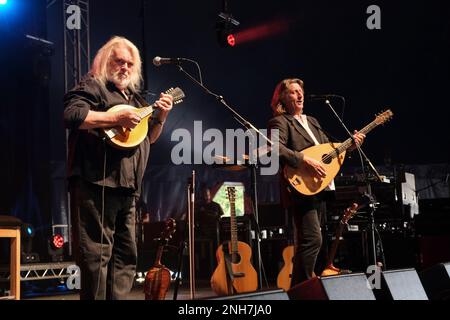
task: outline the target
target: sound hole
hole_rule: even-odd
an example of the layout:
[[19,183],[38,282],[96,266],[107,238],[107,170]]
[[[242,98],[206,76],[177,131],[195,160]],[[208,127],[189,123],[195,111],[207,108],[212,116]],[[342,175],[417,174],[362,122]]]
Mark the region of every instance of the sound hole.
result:
[[322,155],[322,162],[326,164],[330,164],[332,160],[332,159],[329,155],[327,158],[327,154],[323,154],[325,155]]
[[233,264],[237,264],[240,263],[241,259],[240,255],[238,253],[234,253],[233,255],[232,253],[232,258],[231,260]]

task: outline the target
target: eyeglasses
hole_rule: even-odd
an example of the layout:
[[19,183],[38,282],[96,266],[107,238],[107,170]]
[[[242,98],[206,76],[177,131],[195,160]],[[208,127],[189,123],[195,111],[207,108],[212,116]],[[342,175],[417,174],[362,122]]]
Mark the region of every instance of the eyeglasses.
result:
[[114,63],[121,67],[127,65],[128,68],[132,68],[134,65],[134,63],[130,61],[126,61],[122,59],[116,58],[112,60],[114,61]]

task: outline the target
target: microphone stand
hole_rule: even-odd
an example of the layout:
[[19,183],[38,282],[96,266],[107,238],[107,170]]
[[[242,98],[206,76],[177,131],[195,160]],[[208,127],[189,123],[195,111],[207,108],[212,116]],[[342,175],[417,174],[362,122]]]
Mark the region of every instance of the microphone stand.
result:
[[[367,193],[365,195],[369,200],[369,220],[370,218],[369,224],[371,243],[371,253],[374,266],[378,266],[377,261],[376,247],[375,240],[375,231],[379,236],[378,230],[376,230],[375,220],[374,218],[376,209],[378,204],[375,199],[372,192],[371,184],[369,180],[369,176],[364,169],[364,165],[363,161],[365,161],[368,166],[373,172],[381,183],[383,181],[379,174],[373,165],[370,160],[362,149],[355,141],[351,133],[338,115],[328,99],[324,101],[329,107],[342,126],[353,141],[359,153],[362,163],[362,168],[365,179],[367,189]],[[381,237],[379,240],[381,241]]]
[[[256,183],[257,171],[257,167],[258,159],[254,164],[250,160],[251,175],[252,195],[252,199],[254,206],[254,218],[256,226],[255,236],[257,245],[257,253],[256,258],[257,262],[258,282],[258,287],[262,290],[262,269],[261,252],[261,248],[260,244],[261,238],[259,231],[259,218],[257,198],[257,188]],[[224,106],[232,113],[234,119],[251,132],[252,130],[264,138],[268,142],[271,147],[274,143],[266,136],[261,132],[251,123],[244,118],[229,105],[226,102],[223,96],[216,94],[211,91],[200,82],[187,72],[183,68],[180,64],[177,64],[179,71],[183,73],[196,84],[202,88],[206,93],[214,97]],[[257,160],[259,156],[257,151],[256,156]]]

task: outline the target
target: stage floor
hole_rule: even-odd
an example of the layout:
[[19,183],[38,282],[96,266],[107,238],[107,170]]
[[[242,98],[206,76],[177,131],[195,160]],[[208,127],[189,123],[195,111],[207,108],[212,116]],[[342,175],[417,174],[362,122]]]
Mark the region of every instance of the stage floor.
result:
[[[79,295],[77,291],[51,292],[46,293],[29,291],[24,293],[22,300],[79,300]],[[206,281],[204,282],[197,282],[194,294],[194,299],[205,299],[212,298],[217,296]],[[131,291],[126,300],[145,300],[145,297],[142,285],[136,285]],[[191,300],[190,288],[186,285],[183,285],[178,289],[177,300]],[[166,300],[174,300],[174,285],[171,285],[166,295]],[[264,288],[264,290],[277,289],[273,286],[269,288]]]

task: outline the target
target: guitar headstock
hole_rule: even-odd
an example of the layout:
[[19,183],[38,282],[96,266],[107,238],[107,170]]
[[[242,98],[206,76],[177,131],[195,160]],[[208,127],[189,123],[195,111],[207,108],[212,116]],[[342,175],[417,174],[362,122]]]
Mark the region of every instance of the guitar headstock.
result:
[[230,203],[234,203],[236,198],[236,192],[235,187],[227,187],[227,196],[230,202]]
[[358,209],[359,209],[360,205],[356,204],[358,203],[353,203],[351,206],[345,209],[343,216],[341,220],[342,223],[345,224],[356,214]]
[[380,114],[376,115],[375,123],[376,123],[379,125],[383,124],[393,118],[393,112],[389,109]]
[[161,241],[164,243],[168,242],[172,237],[176,230],[176,221],[172,218],[170,218],[165,221],[165,224],[164,229],[161,233],[160,238],[161,236]]
[[171,95],[173,99],[173,103],[174,105],[182,102],[184,100],[182,100],[185,96],[184,92],[178,87],[174,88],[171,88],[164,92],[167,94]]

